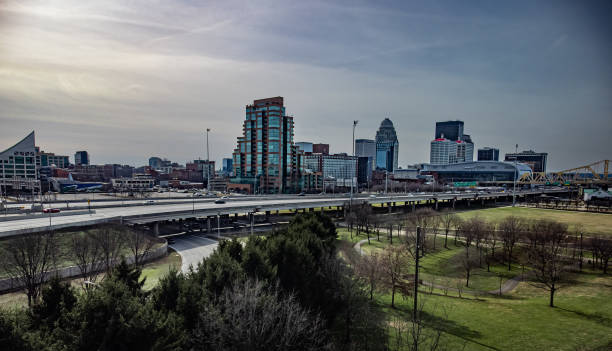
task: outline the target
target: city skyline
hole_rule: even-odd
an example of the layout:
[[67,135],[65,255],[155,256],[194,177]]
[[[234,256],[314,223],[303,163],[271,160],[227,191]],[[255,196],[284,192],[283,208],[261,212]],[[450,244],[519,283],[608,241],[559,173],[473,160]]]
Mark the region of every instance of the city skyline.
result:
[[[71,156],[78,150],[88,150],[94,163],[146,164],[149,156],[158,156],[181,162],[205,157],[205,130],[210,127],[210,158],[218,162],[231,155],[242,122],[244,105],[255,99],[281,95],[287,100],[288,114],[295,117],[295,140],[329,143],[332,152],[351,152],[351,121],[360,120],[354,138],[373,139],[378,125],[387,116],[393,121],[402,149],[399,155],[399,166],[427,162],[432,129],[436,121],[464,120],[478,148],[489,146],[499,148],[501,155],[512,152],[517,142],[520,150],[549,152],[549,170],[560,170],[610,158],[612,128],[609,115],[612,105],[610,30],[605,21],[610,5],[593,1],[590,6],[568,2],[493,4],[389,4],[386,9],[365,3],[292,3],[284,7],[264,2],[255,7],[240,3],[216,4],[203,8],[184,3],[150,5],[156,11],[138,11],[144,3],[103,2],[99,4],[26,2],[7,1],[0,5],[0,48],[4,54],[0,57],[0,140],[10,146],[32,130],[37,130],[37,144],[46,151]],[[271,24],[257,18],[278,15],[285,20]]]

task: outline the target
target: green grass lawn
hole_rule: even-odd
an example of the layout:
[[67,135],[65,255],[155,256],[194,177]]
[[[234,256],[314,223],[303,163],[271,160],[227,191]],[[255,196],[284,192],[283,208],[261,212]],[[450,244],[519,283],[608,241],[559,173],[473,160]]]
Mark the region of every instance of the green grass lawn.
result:
[[141,279],[146,277],[144,288],[144,290],[150,290],[156,285],[160,278],[166,274],[172,269],[180,271],[182,261],[180,255],[175,251],[170,249],[168,255],[161,259],[147,264],[143,267],[141,275]]
[[514,207],[502,207],[496,208],[466,211],[457,214],[463,219],[467,219],[478,216],[485,220],[498,222],[508,216],[512,215],[531,220],[544,218],[558,221],[567,224],[570,231],[574,229],[576,225],[582,225],[586,234],[594,235],[595,234],[608,235],[612,236],[612,214],[595,213],[532,208]]
[[[449,295],[420,293],[419,297],[425,300],[425,315],[428,324],[440,327],[444,330],[443,342],[447,350],[462,349],[465,344],[465,350],[590,350],[600,348],[608,350],[612,343],[612,306],[609,302],[612,298],[612,276],[602,276],[598,274],[575,274],[575,285],[563,288],[557,293],[555,309],[548,307],[548,292],[523,283],[507,297],[481,297],[475,298],[469,295],[458,298],[456,293],[450,291]],[[412,297],[404,299],[396,295],[396,309],[390,309],[390,294],[378,294],[377,301],[391,319],[394,315],[410,319],[412,302]]]

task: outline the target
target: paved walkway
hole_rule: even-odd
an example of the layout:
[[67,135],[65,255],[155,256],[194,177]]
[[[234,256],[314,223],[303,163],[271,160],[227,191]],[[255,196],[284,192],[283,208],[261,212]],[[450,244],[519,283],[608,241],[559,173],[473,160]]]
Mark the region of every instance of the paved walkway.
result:
[[[517,287],[520,281],[522,281],[522,275],[518,275],[506,281],[502,284],[501,290],[501,294],[505,294],[511,291]],[[462,292],[477,295],[496,294],[500,294],[500,289],[496,289],[488,291],[467,289]],[[423,280],[421,285],[428,286],[432,286],[438,289],[447,289],[453,291],[457,291],[458,289],[437,284]],[[355,244],[354,248],[360,255],[364,255],[361,245],[369,241],[367,239],[363,239]]]
[[211,255],[218,245],[217,241],[208,238],[201,235],[190,234],[184,236],[173,238],[174,242],[170,247],[176,251],[181,256],[182,260],[181,271],[184,273],[188,273],[190,265],[196,268],[198,263],[202,261],[202,259]]

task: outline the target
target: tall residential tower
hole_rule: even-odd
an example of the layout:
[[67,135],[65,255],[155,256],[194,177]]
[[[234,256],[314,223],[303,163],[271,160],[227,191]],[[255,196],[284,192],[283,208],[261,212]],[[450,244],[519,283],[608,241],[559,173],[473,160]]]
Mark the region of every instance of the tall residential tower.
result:
[[294,145],[293,139],[294,135],[294,118],[286,115],[282,96],[256,100],[251,105],[246,105],[246,117],[243,123],[243,136],[238,138],[237,146],[233,154],[233,164],[234,176],[231,180],[232,183],[241,184],[249,184],[254,192],[263,193],[282,193],[298,191],[301,171],[301,160],[303,153],[298,151],[298,147]]

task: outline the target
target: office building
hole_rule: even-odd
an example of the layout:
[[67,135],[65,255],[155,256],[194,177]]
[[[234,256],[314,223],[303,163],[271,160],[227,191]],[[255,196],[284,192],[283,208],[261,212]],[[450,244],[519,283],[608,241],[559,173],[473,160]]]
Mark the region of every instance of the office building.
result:
[[376,134],[376,153],[375,160],[377,169],[383,169],[388,171],[392,171],[398,168],[398,162],[399,142],[392,122],[386,117],[382,122],[379,129]]
[[309,142],[296,142],[295,145],[301,150],[305,153],[312,153],[313,151],[313,143]]
[[87,151],[77,151],[75,154],[75,165],[89,165],[90,163],[90,161],[89,156]]
[[478,161],[499,161],[499,149],[495,148],[486,147],[484,148],[478,149]]
[[223,158],[222,163],[222,172],[227,176],[231,176],[233,173],[233,159],[231,158]]
[[301,158],[302,152],[294,144],[294,118],[286,115],[283,97],[274,97],[265,99],[255,100],[252,105],[246,105],[246,116],[243,126],[243,135],[237,139],[237,146],[233,154],[233,161],[234,177],[230,179],[232,183],[241,184],[250,184],[253,191],[260,193],[281,193],[298,192],[301,168]]
[[438,138],[430,142],[430,164],[435,165],[457,163],[457,143],[458,142],[443,138]]
[[313,153],[318,153],[326,155],[329,155],[329,144],[324,144],[320,143],[318,144],[313,144],[312,148],[313,152],[312,150]]
[[68,168],[70,165],[68,156],[56,155],[53,153],[49,153],[41,151],[39,147],[35,147],[36,151],[36,164],[38,168],[42,167],[46,167],[54,165],[55,167],[62,168]]
[[149,166],[154,169],[160,169],[162,166],[162,159],[159,157],[150,157],[148,161]]
[[505,155],[505,161],[513,162],[515,161],[526,164],[530,166],[533,172],[546,172],[547,158],[548,153],[538,153],[532,150],[527,151],[523,151],[519,153],[509,153]]
[[36,162],[35,133],[33,131],[16,144],[0,153],[0,194],[6,194],[9,189],[13,191],[30,191],[38,189],[40,185],[38,180]]
[[474,145],[470,135],[464,133],[464,121],[456,121],[436,122],[435,134],[435,138],[430,144],[430,164],[443,164],[469,162],[474,161]]
[[452,141],[463,140],[464,121],[455,121],[436,122],[435,134],[434,139],[438,139],[443,138],[448,139]]
[[358,184],[365,184],[371,180],[371,175],[372,171],[376,168],[376,141],[368,139],[355,139],[355,156],[358,157]]
[[327,182],[331,180],[336,187],[350,187],[352,182],[353,186],[357,186],[357,164],[358,158],[344,154],[327,155],[315,153],[303,156],[304,160],[303,167],[304,169],[314,173],[321,173],[323,179]]

